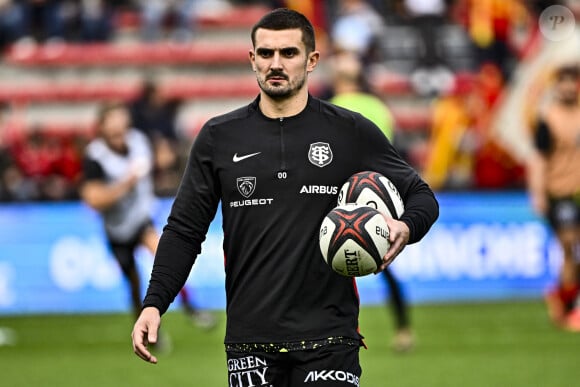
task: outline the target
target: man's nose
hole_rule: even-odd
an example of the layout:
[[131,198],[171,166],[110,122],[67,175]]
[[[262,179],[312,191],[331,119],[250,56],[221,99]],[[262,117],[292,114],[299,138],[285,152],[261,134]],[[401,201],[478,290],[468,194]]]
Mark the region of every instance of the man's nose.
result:
[[282,67],[281,57],[279,53],[277,52],[276,51],[273,55],[270,67],[273,69],[281,69]]

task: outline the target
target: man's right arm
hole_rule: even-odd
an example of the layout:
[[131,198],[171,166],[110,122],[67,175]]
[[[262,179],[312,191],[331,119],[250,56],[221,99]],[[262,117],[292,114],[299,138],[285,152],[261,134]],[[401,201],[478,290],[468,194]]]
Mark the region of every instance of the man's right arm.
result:
[[166,312],[170,305],[185,283],[197,256],[201,251],[201,246],[219,203],[219,184],[213,173],[212,158],[213,152],[210,131],[202,129],[192,148],[184,174],[156,252],[151,277],[140,315],[134,326],[132,334],[133,348],[137,356],[146,361],[154,364],[158,361],[147,348],[148,344],[156,342],[162,314]]

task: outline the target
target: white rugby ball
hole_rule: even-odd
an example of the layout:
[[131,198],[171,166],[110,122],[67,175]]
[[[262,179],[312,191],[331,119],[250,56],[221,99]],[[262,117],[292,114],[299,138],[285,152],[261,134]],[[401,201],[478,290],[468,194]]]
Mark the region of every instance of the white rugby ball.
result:
[[384,216],[376,209],[369,206],[351,203],[336,207],[327,214],[321,223],[319,235],[319,243],[322,255],[327,264],[338,274],[350,277],[358,277],[367,275],[375,272],[383,262],[383,258],[390,246],[389,237],[389,229]]

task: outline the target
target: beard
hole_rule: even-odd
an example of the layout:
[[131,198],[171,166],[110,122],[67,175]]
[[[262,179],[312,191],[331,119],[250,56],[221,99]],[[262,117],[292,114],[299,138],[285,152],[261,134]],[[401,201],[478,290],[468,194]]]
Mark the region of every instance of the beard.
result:
[[[282,100],[290,97],[298,93],[298,91],[302,89],[306,81],[306,75],[304,74],[296,79],[290,80],[287,75],[277,71],[273,71],[264,78],[257,77],[257,81],[261,90],[269,97],[275,100]],[[273,77],[280,77],[284,78],[285,82],[283,85],[281,81],[278,85],[268,83],[268,80]]]

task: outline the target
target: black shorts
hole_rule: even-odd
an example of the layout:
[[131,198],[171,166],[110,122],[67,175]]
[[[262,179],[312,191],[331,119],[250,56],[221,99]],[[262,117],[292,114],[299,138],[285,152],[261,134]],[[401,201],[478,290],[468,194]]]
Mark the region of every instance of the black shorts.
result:
[[273,387],[321,386],[328,387],[337,386],[348,387],[359,386],[359,380],[362,372],[359,360],[359,346],[339,344],[328,344],[315,349],[283,352],[227,352],[228,382],[230,387],[248,387],[252,386]]
[[566,197],[564,198],[551,198],[549,202],[548,216],[548,220],[551,226],[556,230],[562,229],[563,228],[576,227],[580,226],[580,200],[572,197]]
[[109,246],[123,273],[126,276],[135,268],[135,250],[141,243],[142,236],[147,228],[153,226],[153,224],[151,220],[145,222],[139,227],[137,232],[130,240],[122,242],[115,241],[109,235],[108,238]]

